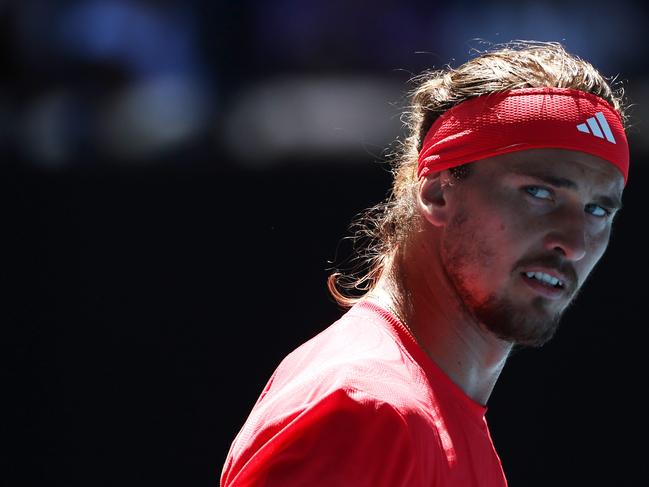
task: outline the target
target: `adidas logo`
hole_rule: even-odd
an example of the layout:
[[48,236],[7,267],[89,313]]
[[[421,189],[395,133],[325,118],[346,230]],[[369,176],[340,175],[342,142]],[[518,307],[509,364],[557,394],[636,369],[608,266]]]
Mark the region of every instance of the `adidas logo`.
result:
[[600,138],[606,138],[610,143],[616,144],[616,141],[608,124],[602,112],[597,112],[594,117],[588,118],[586,122],[578,125],[575,127],[581,132],[588,133]]

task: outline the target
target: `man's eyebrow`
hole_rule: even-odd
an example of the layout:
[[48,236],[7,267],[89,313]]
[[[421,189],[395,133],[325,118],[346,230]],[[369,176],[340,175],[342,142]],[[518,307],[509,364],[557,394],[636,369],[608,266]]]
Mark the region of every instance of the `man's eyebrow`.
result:
[[[557,188],[565,188],[575,190],[579,190],[579,185],[574,181],[570,179],[543,173],[536,173],[524,171],[512,171],[514,174],[533,178],[545,182],[545,183]],[[618,196],[596,195],[595,201],[608,209],[611,209],[617,211],[621,210],[623,205],[621,200]]]
[[578,190],[579,188],[578,184],[574,181],[568,178],[560,177],[545,173],[540,173],[524,171],[518,171],[514,170],[513,173],[517,175],[530,177],[544,182],[552,186],[559,188],[565,188],[569,189]]
[[611,197],[604,195],[599,195],[595,197],[596,202],[601,204],[604,207],[613,211],[618,211],[622,209],[623,205],[621,200],[617,197]]

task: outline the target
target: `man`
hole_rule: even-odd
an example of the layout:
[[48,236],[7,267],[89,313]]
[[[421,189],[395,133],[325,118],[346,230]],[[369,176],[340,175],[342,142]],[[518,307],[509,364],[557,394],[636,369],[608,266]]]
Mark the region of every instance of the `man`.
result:
[[231,447],[222,472],[221,486],[505,486],[506,480],[485,419],[487,401],[514,345],[541,346],[553,336],[560,318],[606,250],[628,175],[629,153],[625,134],[622,98],[590,64],[568,53],[557,43],[514,43],[479,55],[458,68],[426,73],[418,78],[407,115],[409,133],[395,162],[393,190],[387,201],[362,215],[358,222],[367,245],[358,251],[366,266],[350,274],[333,273],[328,286],[338,303],[351,308],[336,322],[287,356],[277,368]]

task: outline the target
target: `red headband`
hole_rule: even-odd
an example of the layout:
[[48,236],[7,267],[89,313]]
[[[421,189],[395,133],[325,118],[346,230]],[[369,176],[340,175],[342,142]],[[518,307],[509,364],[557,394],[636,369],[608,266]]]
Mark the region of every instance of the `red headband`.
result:
[[443,113],[432,125],[425,138],[419,155],[418,174],[420,178],[428,174],[500,154],[535,148],[557,148],[574,150],[592,154],[610,162],[622,172],[626,185],[629,165],[629,149],[622,121],[618,112],[602,98],[578,90],[561,88],[525,88],[479,96],[460,103]]

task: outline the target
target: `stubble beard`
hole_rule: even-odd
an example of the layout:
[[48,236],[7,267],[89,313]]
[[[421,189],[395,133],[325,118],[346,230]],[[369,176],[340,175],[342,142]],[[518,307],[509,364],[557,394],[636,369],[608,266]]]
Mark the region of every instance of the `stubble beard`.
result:
[[450,283],[455,289],[460,305],[469,317],[500,339],[522,346],[539,347],[548,342],[556,332],[565,308],[554,312],[549,309],[547,300],[542,297],[534,298],[531,303],[517,304],[507,297],[492,293],[485,296],[477,296],[470,283],[479,278],[484,279],[484,275],[478,275],[490,268],[489,264],[494,261],[495,253],[486,240],[466,225],[468,219],[465,213],[459,212],[448,227],[442,243],[442,263]]

